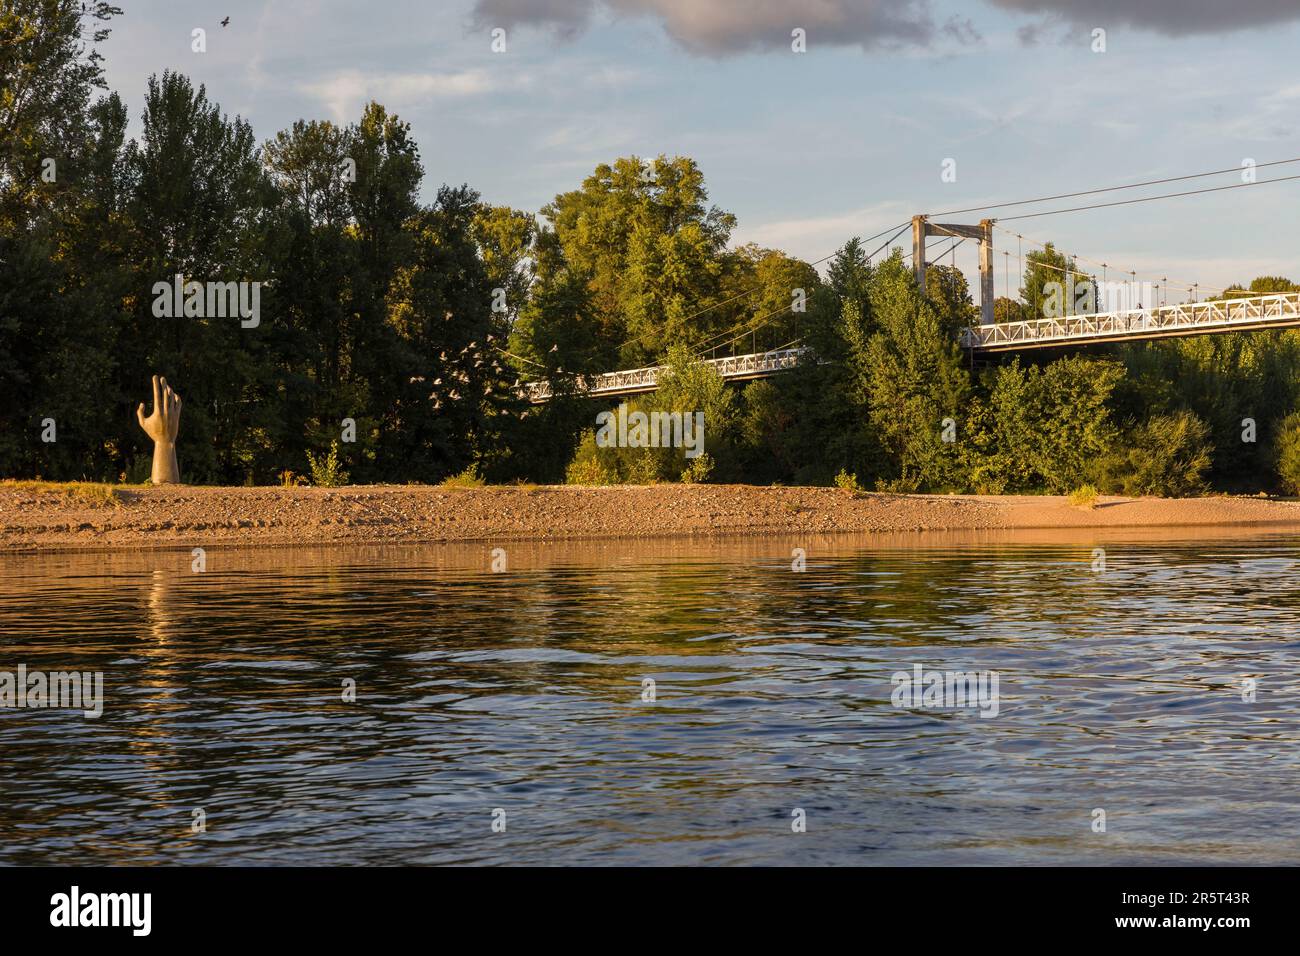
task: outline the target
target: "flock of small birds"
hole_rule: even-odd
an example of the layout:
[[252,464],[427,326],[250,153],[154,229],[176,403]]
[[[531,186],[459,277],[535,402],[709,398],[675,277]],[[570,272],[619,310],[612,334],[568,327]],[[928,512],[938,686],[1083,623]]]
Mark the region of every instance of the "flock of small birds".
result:
[[[458,401],[461,397],[459,389],[451,389],[445,396],[450,402]],[[433,409],[438,410],[442,408],[442,400],[435,391],[428,396],[434,401]],[[469,380],[468,374],[461,372],[450,375],[454,379],[463,384],[467,384]],[[478,342],[472,342],[458,354],[462,356],[476,348]],[[502,371],[502,365],[493,357],[491,365],[492,370],[498,372]],[[480,356],[475,359],[473,368],[479,368],[483,366],[485,360]],[[231,17],[227,16],[220,21],[220,25],[224,28],[229,27]],[[432,385],[437,387],[442,385],[443,380],[441,376],[433,380]],[[445,362],[448,355],[444,350],[439,356],[439,360]],[[485,389],[485,395],[491,395],[494,391],[489,384]],[[414,377],[411,382],[424,382],[424,377]],[[528,411],[521,412],[519,418],[527,417]],[[558,345],[552,347],[551,352],[557,352]],[[449,312],[445,317],[450,320],[453,315]],[[491,342],[493,336],[489,335],[486,341]],[[517,379],[515,385],[519,384]]]
[[[435,412],[442,409],[444,401],[457,402],[463,397],[458,387],[452,387],[456,382],[462,387],[470,383],[469,369],[480,369],[487,365],[490,372],[498,376],[506,370],[494,354],[485,358],[476,339],[462,349],[450,360],[451,368],[446,369],[429,383],[433,388],[428,397],[433,403],[432,407]],[[484,397],[492,396],[494,391],[493,385],[489,382],[484,384]],[[438,362],[448,364],[448,352],[444,350],[439,353]],[[498,348],[493,344],[495,336],[490,334],[486,337],[485,345],[494,349]],[[414,376],[409,380],[413,384],[429,381],[425,376]],[[444,375],[448,380],[448,388],[443,394]],[[525,418],[529,414],[525,409],[518,417]],[[459,368],[455,367],[461,363],[466,363]],[[520,384],[517,378],[514,385]],[[472,361],[472,366],[466,364]]]

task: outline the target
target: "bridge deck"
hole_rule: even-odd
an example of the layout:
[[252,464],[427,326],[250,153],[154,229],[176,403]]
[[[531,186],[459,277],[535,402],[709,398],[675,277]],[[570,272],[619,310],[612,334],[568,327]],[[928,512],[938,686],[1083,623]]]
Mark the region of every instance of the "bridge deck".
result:
[[[803,355],[809,351],[805,346],[708,360],[702,363],[718,370],[726,381],[739,381],[764,377],[795,366]],[[657,390],[659,374],[666,369],[664,365],[606,373],[579,380],[576,390],[590,397],[624,395],[648,392]],[[531,403],[538,404],[549,400],[553,393],[550,381],[537,381],[524,384],[521,389]]]
[[1151,308],[979,326],[963,330],[960,343],[969,350],[994,352],[1102,342],[1137,341],[1221,332],[1300,326],[1300,292],[1217,301],[1189,303]]

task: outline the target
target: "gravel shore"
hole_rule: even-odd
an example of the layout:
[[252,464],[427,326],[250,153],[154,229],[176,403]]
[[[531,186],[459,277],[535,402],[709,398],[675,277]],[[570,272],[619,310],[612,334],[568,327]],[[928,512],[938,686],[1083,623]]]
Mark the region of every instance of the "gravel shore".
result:
[[535,486],[464,488],[409,486],[366,486],[335,488],[132,487],[116,489],[109,500],[52,487],[38,488],[0,485],[0,551],[103,550],[194,547],[207,544],[286,545],[419,541],[547,540],[753,534],[820,534],[1000,529],[1160,527],[1211,525],[1300,525],[1300,502],[1257,498],[1137,499],[1102,497],[1092,509],[1073,507],[1062,497],[856,494],[832,488],[683,485],[604,487]]

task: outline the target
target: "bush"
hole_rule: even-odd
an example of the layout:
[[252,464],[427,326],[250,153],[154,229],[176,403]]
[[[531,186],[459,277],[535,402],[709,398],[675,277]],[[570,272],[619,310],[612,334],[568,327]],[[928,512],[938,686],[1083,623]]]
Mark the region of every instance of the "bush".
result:
[[1070,505],[1091,510],[1095,506],[1098,496],[1098,489],[1093,484],[1085,484],[1070,492],[1068,499]]
[[1134,430],[1127,443],[1127,453],[1110,461],[1107,466],[1108,484],[1130,496],[1149,495],[1167,497],[1193,496],[1206,491],[1205,472],[1210,468],[1212,447],[1208,442],[1209,428],[1202,420],[1186,410],[1167,415],[1154,416]]
[[715,468],[714,460],[706,453],[702,453],[693,459],[688,459],[687,467],[683,471],[680,479],[682,483],[692,484],[708,482]]
[[575,458],[567,468],[565,477],[566,483],[580,485],[608,485],[617,484],[617,478],[609,472],[598,458],[594,456],[580,458]]
[[147,455],[132,456],[127,462],[125,470],[120,475],[121,482],[125,484],[147,484],[151,483],[152,467],[152,457]]
[[472,464],[458,474],[447,477],[440,483],[442,487],[483,487],[485,482],[476,465]]
[[862,493],[864,490],[861,486],[856,475],[842,469],[835,477],[834,482],[836,487],[850,492],[856,494]]
[[1280,485],[1283,491],[1292,495],[1300,495],[1300,410],[1288,416],[1280,423],[1275,444],[1275,455],[1276,467]]
[[310,452],[306,453],[313,484],[319,487],[338,487],[346,484],[349,477],[348,473],[342,468],[339,459],[339,447],[337,441],[332,441],[328,455],[316,456]]
[[[671,348],[656,393],[620,404],[620,409],[606,410],[613,416],[621,411],[629,422],[636,416],[646,416],[638,427],[641,442],[656,434],[653,417],[658,413],[682,416],[682,424],[690,424],[696,441],[707,441],[710,452],[690,459],[682,447],[631,445],[597,445],[598,429],[584,431],[577,449],[566,470],[566,482],[574,484],[649,484],[662,481],[704,482],[720,474],[724,480],[735,472],[734,432],[737,415],[735,398],[718,371],[695,360],[683,348]],[[695,431],[696,415],[701,415],[705,431]],[[613,421],[606,421],[600,428],[612,429]],[[675,428],[672,435],[685,434]]]

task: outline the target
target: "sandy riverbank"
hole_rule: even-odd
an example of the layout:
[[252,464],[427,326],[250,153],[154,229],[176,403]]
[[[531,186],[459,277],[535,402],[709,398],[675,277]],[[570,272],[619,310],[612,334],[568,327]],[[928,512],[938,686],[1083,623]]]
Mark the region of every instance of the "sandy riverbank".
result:
[[303,545],[431,541],[538,540],[750,534],[813,534],[1062,528],[1147,528],[1245,525],[1300,526],[1300,503],[1255,498],[1141,499],[1102,497],[1091,510],[1071,506],[1063,497],[852,494],[837,489],[667,485],[603,488],[551,486],[472,488],[373,486],[338,488],[133,487],[115,490],[112,502],[52,488],[0,485],[0,551],[105,550],[211,545]]

